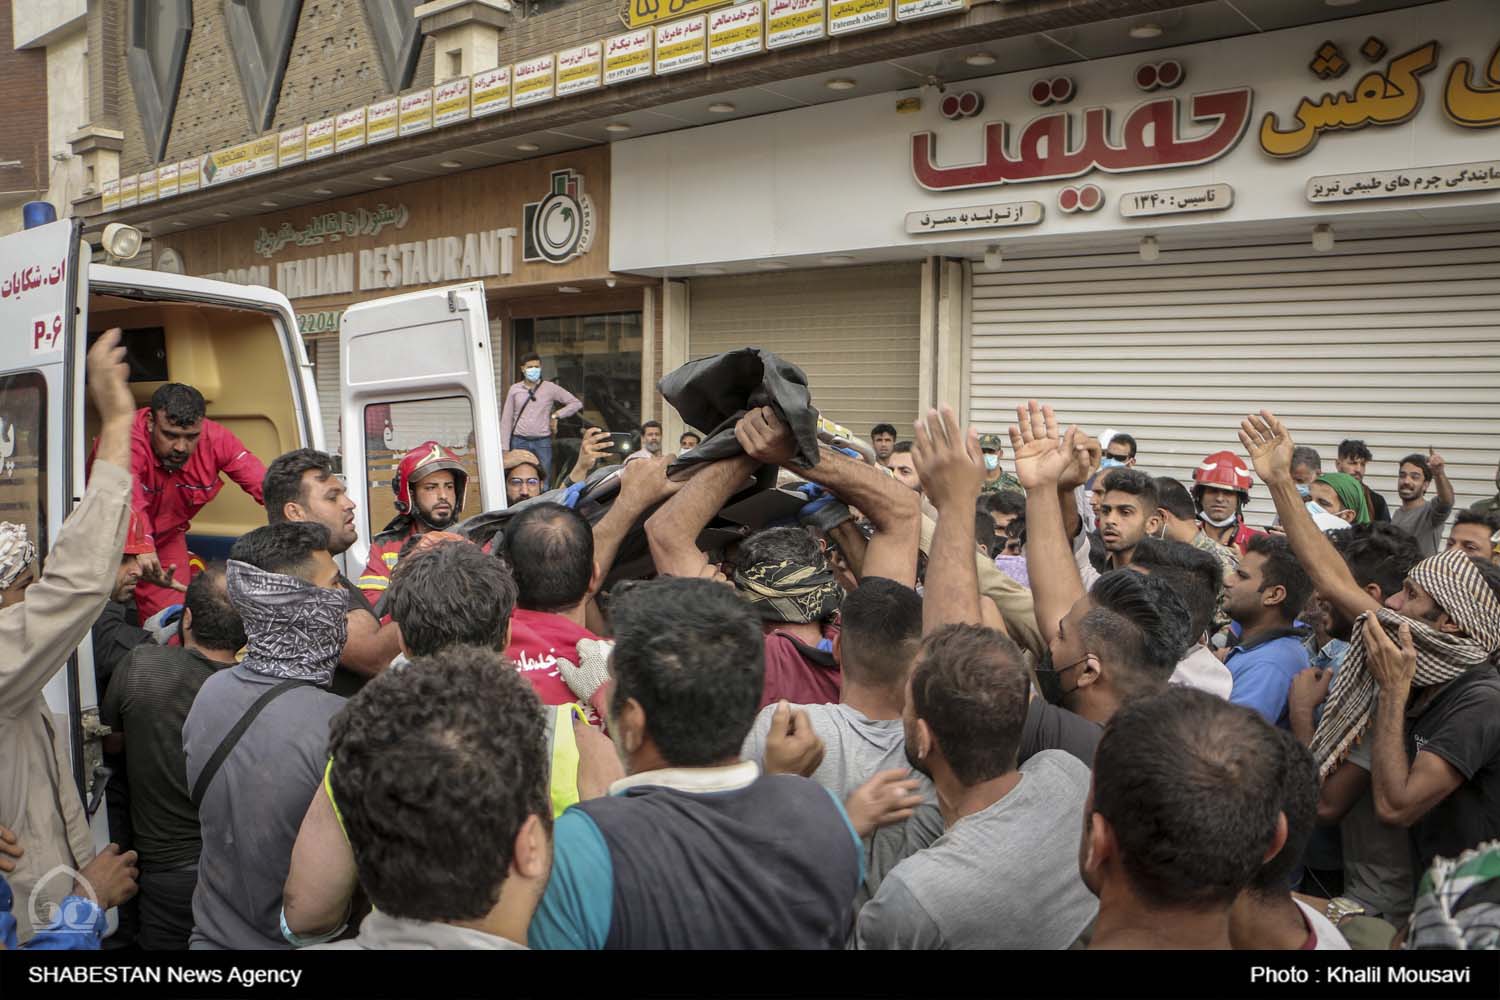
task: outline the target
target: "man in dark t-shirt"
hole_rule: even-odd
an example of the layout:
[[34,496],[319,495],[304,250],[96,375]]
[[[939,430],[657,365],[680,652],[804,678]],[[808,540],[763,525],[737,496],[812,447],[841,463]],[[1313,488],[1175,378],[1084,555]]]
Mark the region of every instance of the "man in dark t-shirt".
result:
[[1411,831],[1418,876],[1426,872],[1435,857],[1452,858],[1482,842],[1500,836],[1500,675],[1492,665],[1473,668],[1444,686],[1425,704],[1421,698],[1408,708],[1405,743],[1408,758],[1414,760],[1420,751],[1437,755],[1462,776],[1463,782],[1416,822]]
[[193,924],[192,899],[201,844],[197,815],[188,791],[181,727],[201,686],[216,670],[232,665],[246,638],[239,616],[228,601],[223,564],[212,564],[189,584],[181,625],[182,646],[142,643],[117,669],[100,708],[101,720],[115,731],[104,739],[113,752],[122,750],[131,787],[130,816],[140,868],[140,927],[137,941],[144,950],[185,950]]

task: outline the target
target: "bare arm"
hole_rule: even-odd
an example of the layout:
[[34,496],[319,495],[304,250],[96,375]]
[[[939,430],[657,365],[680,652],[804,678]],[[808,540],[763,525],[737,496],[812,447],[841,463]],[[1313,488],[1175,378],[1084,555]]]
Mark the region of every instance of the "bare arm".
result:
[[982,624],[982,616],[979,600],[974,509],[983,481],[983,466],[977,431],[971,427],[966,432],[961,428],[951,407],[944,405],[941,412],[933,410],[916,422],[912,455],[919,477],[938,514],[926,575],[923,605],[923,631],[925,635],[947,624]]
[[1309,514],[1291,476],[1291,456],[1294,444],[1288,430],[1270,411],[1262,410],[1259,415],[1250,415],[1242,422],[1239,437],[1251,457],[1256,473],[1268,487],[1292,551],[1322,598],[1337,606],[1352,619],[1368,611],[1378,611],[1382,605],[1357,584],[1343,559]]
[[1435,483],[1438,502],[1433,505],[1432,514],[1435,525],[1440,525],[1445,522],[1455,502],[1455,493],[1451,480],[1447,477],[1445,462],[1442,456],[1429,449],[1428,464]]
[[352,850],[341,828],[323,784],[320,782],[303,820],[293,849],[288,877],[284,885],[283,912],[288,928],[299,937],[314,937],[331,932],[347,919],[358,882]]
[[824,487],[845,503],[859,509],[871,522],[875,532],[866,545],[860,574],[887,578],[909,587],[915,587],[920,525],[919,502],[914,492],[874,467],[828,448],[822,448],[817,467],[805,468],[794,464],[786,466],[793,472]]
[[665,473],[674,455],[664,455],[649,459],[638,459],[627,463],[621,473],[620,490],[614,502],[603,518],[593,526],[595,557],[601,579],[608,575],[614,564],[622,541],[635,525],[651,508],[683,488],[683,484],[671,481]]
[[1370,786],[1370,773],[1356,764],[1346,760],[1324,780],[1320,788],[1317,809],[1317,824],[1326,826],[1338,824]]
[[1090,453],[1077,427],[1069,428],[1065,440],[1059,432],[1053,408],[1030,401],[1027,406],[1017,406],[1017,423],[1010,430],[1017,475],[1026,491],[1027,542],[1026,556],[1037,624],[1046,642],[1056,637],[1059,622],[1085,592],[1064,521],[1063,506],[1073,506],[1071,487],[1058,488],[1075,463],[1087,463]]
[[709,464],[699,470],[687,484],[646,522],[646,533],[658,574],[695,577],[703,575],[708,565],[707,557],[696,547],[696,538],[733,493],[741,489],[760,463],[748,456],[742,455]]
[[340,661],[344,667],[363,677],[373,677],[383,672],[400,652],[399,627],[393,622],[382,626],[374,616],[359,609],[347,613],[347,635]]

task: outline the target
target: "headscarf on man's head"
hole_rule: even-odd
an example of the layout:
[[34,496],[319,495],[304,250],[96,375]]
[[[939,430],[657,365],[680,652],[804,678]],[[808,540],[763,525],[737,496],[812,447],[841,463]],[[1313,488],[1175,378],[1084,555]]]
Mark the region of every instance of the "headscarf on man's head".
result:
[[1333,489],[1344,507],[1357,513],[1353,524],[1369,524],[1372,520],[1369,507],[1367,492],[1360,480],[1350,474],[1336,472],[1320,475],[1317,480]]
[[1500,950],[1500,840],[1490,840],[1462,853],[1455,859],[1437,858],[1419,884],[1405,947],[1409,950]]
[[24,526],[13,522],[0,522],[0,590],[7,590],[14,584],[21,574],[36,559],[37,549]]
[[733,582],[742,597],[755,606],[762,620],[791,623],[819,623],[831,620],[841,605],[844,595],[827,563],[821,559],[817,565],[809,566],[790,560],[756,563],[736,570]]
[[295,576],[264,571],[248,563],[230,559],[227,564],[227,591],[231,603],[242,619],[248,641],[242,666],[257,673],[278,678],[305,680],[327,688],[341,655],[347,636],[348,595],[342,590],[317,587]]
[[1451,681],[1468,670],[1492,662],[1500,650],[1500,601],[1468,555],[1455,546],[1417,563],[1407,577],[1421,586],[1462,630],[1461,636],[1442,632],[1426,622],[1406,617],[1387,609],[1361,615],[1354,625],[1351,643],[1328,698],[1310,749],[1319,765],[1320,777],[1325,777],[1340,763],[1367,728],[1378,686],[1365,666],[1366,652],[1365,631],[1375,619],[1393,641],[1397,643],[1401,624],[1409,625],[1417,656],[1413,687],[1430,687]]

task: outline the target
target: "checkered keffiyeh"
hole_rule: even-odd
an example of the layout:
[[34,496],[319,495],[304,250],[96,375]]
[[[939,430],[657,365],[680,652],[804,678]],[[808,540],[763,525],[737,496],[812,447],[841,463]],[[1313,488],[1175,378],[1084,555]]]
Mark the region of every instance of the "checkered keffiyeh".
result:
[[294,576],[264,571],[248,563],[230,559],[227,564],[226,582],[229,601],[240,615],[248,638],[244,667],[256,673],[286,679],[300,679],[325,687],[330,684],[347,636],[348,597],[343,590],[318,587]]
[[815,623],[830,620],[842,603],[843,593],[827,565],[805,566],[786,560],[776,563],[760,563],[735,571],[734,583],[741,596],[756,607],[763,620],[791,623]]
[[[1417,656],[1413,687],[1430,687],[1451,681],[1470,669],[1489,663],[1500,649],[1500,602],[1470,558],[1455,547],[1421,561],[1410,571],[1409,578],[1426,590],[1463,632],[1462,636],[1444,633],[1425,622],[1408,618],[1384,608],[1373,614],[1393,642],[1399,642],[1399,628],[1404,622],[1410,629]],[[1340,668],[1310,749],[1319,765],[1320,777],[1326,777],[1344,758],[1369,725],[1377,687],[1366,667],[1365,630],[1370,625],[1371,614],[1367,612],[1355,623],[1349,652]]]
[[25,526],[12,522],[0,522],[0,590],[8,589],[12,586],[26,567],[35,560],[37,552],[35,544],[30,539]]
[[1414,906],[1406,949],[1474,950],[1500,950],[1500,840],[1491,840],[1461,854],[1455,859],[1438,858],[1421,880]]

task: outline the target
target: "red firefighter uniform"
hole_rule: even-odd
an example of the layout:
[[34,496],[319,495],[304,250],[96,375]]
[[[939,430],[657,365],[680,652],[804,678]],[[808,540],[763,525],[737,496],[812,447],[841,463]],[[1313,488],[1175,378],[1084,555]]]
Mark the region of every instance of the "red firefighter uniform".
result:
[[467,472],[456,455],[434,441],[427,441],[410,450],[402,459],[392,483],[394,502],[398,515],[384,530],[373,538],[367,564],[357,583],[372,605],[378,602],[389,586],[389,579],[405,543],[412,535],[445,527],[432,524],[425,519],[412,497],[412,488],[428,475],[446,470],[453,474],[455,489],[454,519],[462,512],[467,481]]
[[[197,446],[181,469],[168,469],[159,461],[151,445],[147,421],[150,408],[137,410],[132,429],[131,471],[133,479],[132,510],[140,517],[164,570],[175,563],[174,579],[185,585],[191,580],[190,557],[185,540],[193,519],[223,488],[222,472],[258,502],[263,504],[262,489],[266,468],[232,432],[212,420],[204,419]],[[136,585],[135,598],[142,622],[162,609],[181,600],[179,592],[142,581]]]
[[[1236,527],[1231,544],[1243,555],[1251,537],[1265,533],[1248,525],[1243,519],[1243,509],[1249,498],[1252,481],[1249,469],[1237,455],[1227,450],[1208,455],[1193,472],[1194,488],[1192,493],[1200,508],[1200,518],[1208,527],[1221,530],[1234,521]],[[1202,510],[1202,496],[1206,486],[1236,492],[1239,497],[1235,515],[1231,520],[1216,525]],[[1217,531],[1211,531],[1210,536],[1217,540],[1219,536]]]

